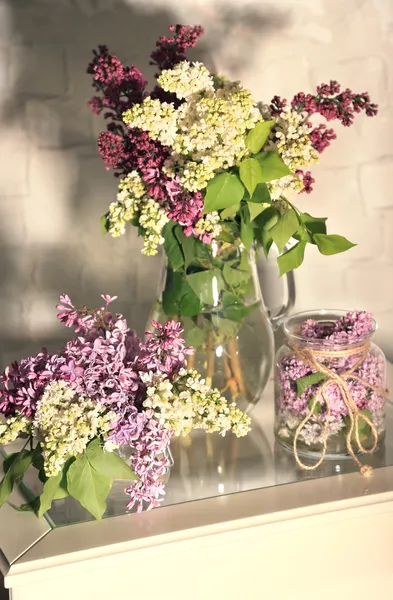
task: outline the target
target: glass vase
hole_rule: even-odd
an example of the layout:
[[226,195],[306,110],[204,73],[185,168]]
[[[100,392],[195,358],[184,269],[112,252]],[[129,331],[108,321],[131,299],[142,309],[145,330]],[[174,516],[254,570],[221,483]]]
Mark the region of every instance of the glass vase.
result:
[[[385,435],[386,373],[386,359],[380,348],[370,341],[377,327],[375,320],[371,332],[359,341],[349,344],[326,344],[326,340],[301,336],[301,327],[305,320],[311,319],[328,326],[345,315],[345,311],[330,311],[322,310],[293,315],[284,322],[285,342],[277,352],[275,370],[275,437],[280,445],[306,458],[343,458],[376,450],[384,440]],[[318,372],[318,364],[340,376],[339,385],[325,373]],[[317,364],[312,368],[307,360],[311,350]],[[357,428],[353,425],[351,436],[351,414],[355,419],[358,412]],[[340,381],[345,381],[346,387],[342,390]],[[347,407],[353,401],[354,410]],[[349,393],[349,400],[345,398],[346,389]],[[368,420],[364,420],[361,415],[365,415]]]
[[268,380],[274,358],[273,328],[280,322],[292,302],[292,292],[293,286],[289,286],[288,303],[273,312],[266,309],[262,296],[256,268],[256,254],[254,249],[247,251],[240,241],[235,243],[215,242],[209,246],[199,246],[199,256],[191,256],[185,269],[176,270],[165,261],[156,301],[149,317],[147,329],[151,328],[152,321],[164,322],[171,318],[182,323],[186,344],[195,347],[194,355],[187,357],[187,366],[198,370],[206,380],[207,384],[217,388],[229,401],[233,401],[243,410],[249,411],[259,399]]

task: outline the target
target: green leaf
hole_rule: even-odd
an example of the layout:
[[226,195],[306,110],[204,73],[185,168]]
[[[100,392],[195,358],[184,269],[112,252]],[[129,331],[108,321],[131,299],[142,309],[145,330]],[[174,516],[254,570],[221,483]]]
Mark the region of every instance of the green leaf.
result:
[[241,219],[240,236],[243,243],[247,250],[250,250],[254,239],[254,231],[253,226],[250,221],[250,214],[247,207],[243,206],[241,213]]
[[191,287],[185,284],[184,287],[185,293],[180,300],[178,316],[187,316],[191,317],[200,314],[202,307],[202,299],[197,296],[194,292]]
[[223,210],[220,214],[220,216],[221,220],[225,220],[234,217],[240,209],[240,202],[236,204]]
[[357,245],[352,243],[342,236],[334,234],[327,235],[323,234],[316,234],[313,236],[316,243],[321,254],[326,255],[332,255],[343,252]]
[[251,197],[252,197],[257,184],[263,182],[263,175],[261,167],[258,161],[254,158],[246,158],[240,163],[239,168],[240,179],[245,186]]
[[192,236],[187,237],[184,233],[182,226],[176,225],[173,230],[176,237],[180,245],[184,258],[184,269],[187,269],[190,264],[196,259],[196,245],[202,243]]
[[250,220],[251,222],[262,212],[271,206],[268,204],[264,204],[249,202],[247,202],[248,210],[249,208]]
[[301,219],[306,226],[309,231],[313,234],[326,234],[326,224],[327,218],[322,218],[314,217],[307,213],[300,213]]
[[258,216],[255,220],[255,222],[262,231],[264,229],[268,231],[278,222],[280,215],[279,211],[273,207],[269,207]]
[[244,188],[237,175],[225,172],[215,176],[208,184],[206,194],[204,201],[204,211],[205,213],[219,210],[230,207],[240,202],[244,194]]
[[262,245],[265,257],[268,258],[269,253],[272,245],[273,243],[273,239],[272,239],[269,231],[263,230],[262,233]]
[[278,179],[292,173],[291,171],[284,162],[281,157],[278,153],[274,151],[268,152],[261,152],[255,156],[259,163],[262,168],[262,182],[266,182]]
[[44,469],[44,459],[42,453],[42,449],[40,445],[41,444],[37,444],[34,449],[33,451],[32,458],[32,466],[39,471]]
[[239,299],[237,295],[230,293],[232,292],[224,292],[222,297],[222,301],[224,306],[228,306],[239,303]]
[[303,377],[296,380],[297,392],[297,396],[301,396],[306,390],[310,385],[317,384],[325,380],[327,376],[322,373],[318,372]]
[[266,183],[259,183],[256,187],[252,196],[253,197],[247,198],[248,203],[249,202],[256,203],[271,204],[271,199],[269,191],[267,186]]
[[293,209],[289,208],[285,213],[279,216],[278,221],[269,231],[270,234],[274,242],[275,242],[280,253],[283,251],[285,245],[293,235],[297,231],[299,227],[299,222],[296,213]]
[[222,287],[222,277],[220,271],[217,269],[210,269],[208,270],[202,271],[188,275],[187,277],[187,281],[189,285],[201,301],[206,304],[216,306],[219,300],[219,293]]
[[44,483],[46,482],[48,478],[45,473],[44,469],[40,469],[38,472],[38,477],[41,482]]
[[39,502],[38,517],[41,518],[45,512],[49,510],[51,506],[53,501],[59,492],[61,483],[63,476],[63,471],[61,471],[55,476],[49,477],[45,483],[41,494],[39,497]]
[[227,228],[225,222],[223,225],[222,223],[222,228],[220,233],[217,237],[216,239],[229,243],[234,243],[235,239],[235,237],[231,230]]
[[273,240],[270,233],[270,229],[277,223],[280,215],[279,211],[275,207],[270,206],[259,215],[258,215],[254,221],[254,227],[256,224],[257,228],[254,234],[256,238],[263,247],[265,256],[267,257],[271,247]]
[[167,279],[163,295],[162,302],[163,309],[166,315],[171,316],[196,316],[201,312],[202,306],[201,300],[195,293],[187,282],[186,277],[184,272],[177,272],[175,273],[169,268],[167,274]]
[[4,473],[7,473],[10,468],[17,457],[18,457],[19,453],[20,452],[16,452],[16,453],[9,454],[4,460],[3,465],[3,469]]
[[184,257],[181,246],[177,237],[175,233],[176,228],[179,227],[177,224],[170,220],[163,229],[162,235],[165,239],[164,244],[164,248],[170,264],[173,270],[177,271],[184,267]]
[[302,263],[304,258],[304,253],[307,242],[301,241],[298,243],[285,253],[278,257],[277,261],[279,266],[280,276],[281,276],[294,269],[299,267]]
[[[361,418],[361,415],[364,415],[369,418],[372,423],[373,421],[372,414],[368,409],[364,409],[359,411],[358,427],[359,439],[362,442],[371,436],[371,427],[366,421]],[[346,424],[345,429],[345,434],[347,435],[350,429],[350,420],[348,416],[345,419]],[[353,442],[356,441],[355,425],[352,432],[351,439]]]
[[5,503],[12,491],[14,485],[24,474],[32,462],[32,453],[28,450],[23,450],[18,453],[8,465],[8,469],[3,479],[0,484],[0,508]]
[[229,286],[235,287],[244,281],[250,279],[251,275],[250,271],[243,270],[239,268],[232,268],[226,263],[223,268],[223,275],[225,280]]
[[77,457],[70,466],[67,472],[67,488],[70,495],[72,496],[100,522],[106,509],[106,499],[112,486],[113,478],[98,472],[91,465],[86,455],[86,453]]
[[187,344],[194,347],[195,348],[199,348],[204,345],[206,339],[204,331],[200,328],[198,327],[194,327],[190,329],[190,330],[186,332],[186,336]]
[[232,321],[241,322],[249,313],[261,304],[257,302],[253,304],[248,306],[241,304],[231,305],[224,308],[222,312],[224,318],[228,319]]
[[110,226],[110,222],[108,216],[109,216],[109,212],[108,212],[100,218],[100,225],[101,235],[105,235],[108,233]]
[[293,236],[295,239],[304,241],[308,243],[316,244],[313,235],[319,233],[326,234],[326,222],[327,218],[321,218],[313,217],[307,213],[300,213],[301,224],[299,229],[297,233]]
[[62,482],[54,495],[53,500],[61,499],[66,497],[70,495],[65,487],[64,488]]
[[218,334],[225,337],[232,338],[236,333],[239,327],[238,322],[231,320],[223,318],[217,315],[212,315],[212,321],[213,325],[216,329]]
[[87,457],[92,467],[100,473],[114,479],[125,480],[135,480],[137,477],[131,468],[119,455],[114,452],[105,451],[101,445],[99,438],[96,438],[88,444],[86,451]]
[[260,151],[269,135],[270,132],[276,121],[274,120],[258,122],[252,130],[248,134],[246,138],[246,145],[252,154],[254,154]]

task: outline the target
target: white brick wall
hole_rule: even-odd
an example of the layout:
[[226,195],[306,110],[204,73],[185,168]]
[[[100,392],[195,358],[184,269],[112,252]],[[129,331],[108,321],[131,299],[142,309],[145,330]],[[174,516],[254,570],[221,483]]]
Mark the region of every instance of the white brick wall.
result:
[[92,46],[106,42],[122,59],[136,62],[141,69],[148,69],[148,55],[159,35],[173,22],[203,23],[208,35],[194,55],[250,86],[258,97],[268,100],[274,93],[289,96],[302,89],[306,91],[322,81],[334,78],[359,91],[368,90],[382,108],[377,119],[360,118],[352,129],[338,129],[338,140],[323,156],[322,164],[314,169],[316,183],[313,195],[299,197],[300,206],[318,216],[329,216],[330,231],[343,234],[359,244],[350,253],[331,258],[323,257],[311,249],[301,270],[296,275],[299,310],[317,306],[365,308],[374,312],[381,326],[378,339],[393,358],[393,241],[393,200],[390,189],[393,160],[392,93],[393,5],[387,0],[250,0],[234,1],[193,0],[0,0],[0,238],[1,366],[12,357],[35,349],[39,341],[53,346],[67,334],[55,320],[54,305],[59,294],[66,291],[77,301],[96,303],[101,292],[118,294],[123,301],[119,306],[141,333],[152,300],[159,271],[159,260],[144,258],[139,253],[141,245],[134,231],[119,241],[100,237],[98,220],[115,194],[116,182],[106,171],[96,151],[95,138],[102,125],[85,106],[91,92],[89,77],[85,73]]

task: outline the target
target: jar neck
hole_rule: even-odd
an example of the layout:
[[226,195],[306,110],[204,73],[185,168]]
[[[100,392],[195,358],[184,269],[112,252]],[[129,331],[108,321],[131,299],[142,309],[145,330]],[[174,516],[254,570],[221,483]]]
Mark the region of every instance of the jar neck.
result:
[[350,311],[321,309],[294,314],[284,322],[284,331],[288,344],[317,351],[335,351],[340,352],[353,350],[357,348],[361,349],[365,346],[369,346],[377,328],[376,321],[366,313],[354,313]]
[[363,348],[372,344],[372,340],[374,336],[374,332],[359,340],[349,343],[337,343],[333,342],[328,339],[302,338],[296,335],[291,335],[285,332],[285,338],[288,346],[296,347],[302,349],[309,349],[315,352],[334,352],[338,355],[342,352],[359,349],[359,353]]

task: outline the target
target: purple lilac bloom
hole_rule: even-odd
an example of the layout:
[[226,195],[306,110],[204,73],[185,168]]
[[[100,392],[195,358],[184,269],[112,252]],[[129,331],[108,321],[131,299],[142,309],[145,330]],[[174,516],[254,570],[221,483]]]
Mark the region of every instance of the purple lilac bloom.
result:
[[128,66],[124,66],[117,57],[110,54],[106,46],[102,45],[93,51],[93,59],[88,67],[87,72],[93,75],[93,80],[92,85],[97,93],[102,94],[102,97],[94,96],[89,103],[91,107],[96,114],[100,114],[103,110],[107,110],[104,116],[122,124],[122,115],[124,111],[131,107],[136,103],[142,102],[145,96],[145,90],[147,82],[135,65]]
[[193,350],[184,346],[181,324],[171,321],[165,324],[152,323],[157,332],[146,332],[147,339],[143,343],[128,326],[126,319],[121,314],[113,314],[108,311],[108,306],[116,297],[103,294],[105,306],[91,310],[84,306],[76,308],[67,294],[60,297],[58,318],[68,327],[73,328],[77,335],[64,346],[60,354],[49,355],[46,349],[34,356],[8,366],[0,377],[0,412],[7,417],[19,414],[34,418],[36,405],[48,384],[57,380],[67,381],[77,393],[105,406],[116,414],[109,438],[114,443],[132,446],[131,465],[140,479],[126,490],[131,498],[128,508],[136,504],[139,512],[146,502],[150,509],[161,502],[165,487],[162,478],[169,464],[166,454],[173,432],[162,427],[156,419],[152,411],[143,409],[146,385],[143,381],[143,375],[148,372],[164,374],[171,380],[185,364],[185,356]]
[[331,141],[337,138],[336,134],[332,128],[328,129],[325,124],[320,124],[309,132],[309,136],[311,140],[312,144],[314,148],[317,152],[322,153],[325,149],[331,145]]
[[197,43],[199,38],[203,35],[204,31],[201,26],[186,26],[178,24],[168,27],[172,34],[172,37],[161,36],[156,43],[156,49],[151,54],[151,60],[150,64],[156,66],[161,71],[165,69],[171,69],[180,62],[186,60],[186,53],[189,48],[193,48]]
[[296,174],[301,177],[302,177],[303,181],[303,189],[299,192],[301,193],[305,193],[310,194],[313,190],[313,183],[315,183],[315,179],[312,176],[311,172],[307,171],[305,172],[299,169],[297,171],[296,169]]
[[17,412],[28,417],[32,417],[35,413],[35,407],[43,392],[47,384],[55,379],[56,375],[65,363],[64,357],[56,355],[49,355],[45,347],[41,352],[34,356],[23,359],[20,363],[16,362],[12,363],[11,367],[7,366],[4,372],[0,376],[0,412],[6,417],[14,416]]
[[126,509],[130,510],[136,505],[137,512],[141,512],[147,503],[147,510],[158,506],[162,502],[165,491],[163,478],[170,463],[166,452],[169,446],[173,432],[163,428],[155,418],[152,411],[138,412],[135,407],[131,407],[126,418],[122,419],[119,423],[116,431],[108,438],[115,443],[131,447],[133,451],[130,458],[130,464],[138,479],[130,484],[124,491],[131,497]]
[[320,340],[322,345],[343,344],[352,344],[361,341],[372,333],[374,321],[371,315],[364,311],[354,311],[346,313],[346,315],[334,322],[328,323],[321,323],[312,319],[308,319],[303,322],[300,332],[302,336],[315,339]]
[[[329,84],[322,84],[317,87],[316,94],[307,94],[303,92],[296,94],[289,105],[303,116],[305,124],[310,127],[309,137],[315,150],[320,153],[326,149],[337,136],[333,128],[327,128],[325,124],[318,124],[315,128],[309,118],[316,113],[328,121],[336,120],[346,127],[350,126],[354,123],[355,114],[363,111],[367,116],[372,117],[378,113],[378,106],[370,102],[370,98],[368,92],[355,93],[348,89],[341,91],[341,85],[336,81],[332,80]],[[283,110],[288,104],[286,99],[275,96],[272,100],[270,106],[272,117],[278,117]],[[304,187],[302,191],[310,194],[314,181],[309,171],[303,175]]]

